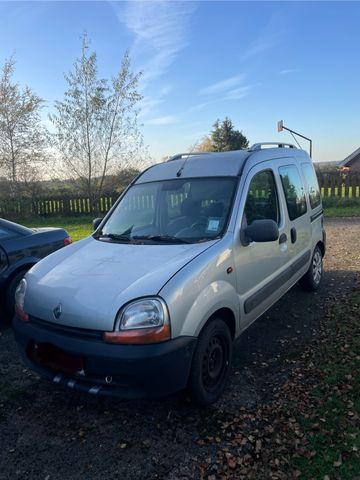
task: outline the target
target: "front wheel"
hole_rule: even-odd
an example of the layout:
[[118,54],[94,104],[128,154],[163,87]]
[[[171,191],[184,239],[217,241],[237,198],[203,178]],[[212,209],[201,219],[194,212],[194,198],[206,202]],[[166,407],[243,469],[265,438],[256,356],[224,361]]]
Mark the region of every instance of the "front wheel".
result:
[[322,253],[319,247],[317,245],[314,250],[313,256],[308,270],[304,276],[300,279],[299,283],[305,290],[310,291],[314,291],[318,289],[320,285],[322,279],[323,273],[323,260]]
[[195,401],[201,405],[209,405],[216,401],[224,391],[230,371],[232,359],[232,340],[229,328],[225,322],[219,318],[215,318],[206,324],[199,336],[198,343],[194,356],[189,381],[189,388]]

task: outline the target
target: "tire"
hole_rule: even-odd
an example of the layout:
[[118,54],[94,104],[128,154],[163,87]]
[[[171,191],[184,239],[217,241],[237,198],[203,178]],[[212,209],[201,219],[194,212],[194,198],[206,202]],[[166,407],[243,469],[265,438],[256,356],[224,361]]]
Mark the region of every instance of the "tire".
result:
[[28,270],[29,269],[23,269],[15,274],[15,275],[11,280],[7,288],[6,293],[6,305],[9,312],[12,316],[14,314],[15,306],[15,294],[17,286]]
[[224,391],[231,370],[232,356],[232,339],[230,331],[226,323],[221,318],[214,318],[208,322],[200,333],[192,364],[188,386],[194,400],[200,405],[205,406],[214,403]]
[[310,291],[316,291],[320,286],[323,274],[323,270],[322,253],[319,247],[316,246],[313,254],[309,268],[305,275],[301,278],[299,282],[303,289]]

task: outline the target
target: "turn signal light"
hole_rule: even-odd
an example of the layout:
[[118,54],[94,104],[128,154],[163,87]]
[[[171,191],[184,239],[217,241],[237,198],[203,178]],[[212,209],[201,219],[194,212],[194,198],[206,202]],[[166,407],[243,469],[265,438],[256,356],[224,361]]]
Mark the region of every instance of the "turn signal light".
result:
[[170,325],[166,324],[160,327],[137,329],[125,331],[104,332],[103,339],[106,342],[116,344],[146,344],[157,343],[169,340],[171,339]]

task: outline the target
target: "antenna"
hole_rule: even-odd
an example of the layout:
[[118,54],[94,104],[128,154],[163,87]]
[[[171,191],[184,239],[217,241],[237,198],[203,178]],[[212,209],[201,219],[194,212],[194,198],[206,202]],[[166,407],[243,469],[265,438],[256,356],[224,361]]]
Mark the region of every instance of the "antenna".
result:
[[184,160],[183,164],[182,165],[176,174],[177,177],[180,177],[185,166],[187,161],[189,158],[193,153],[198,143],[198,139],[194,144],[191,150],[187,155]]

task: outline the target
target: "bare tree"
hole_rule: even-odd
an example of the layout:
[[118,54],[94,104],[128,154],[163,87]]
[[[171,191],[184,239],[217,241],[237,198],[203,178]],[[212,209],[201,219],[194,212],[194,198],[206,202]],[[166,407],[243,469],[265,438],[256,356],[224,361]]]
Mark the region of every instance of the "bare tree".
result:
[[0,172],[11,184],[11,192],[12,196],[16,195],[20,189],[26,189],[39,180],[41,169],[47,158],[47,152],[48,138],[46,128],[42,125],[40,113],[44,101],[27,86],[22,90],[12,79],[15,62],[11,57],[3,66],[0,81]]
[[140,74],[133,74],[130,69],[130,59],[127,52],[124,56],[118,74],[109,81],[98,77],[96,52],[90,52],[88,38],[85,33],[82,38],[82,48],[80,57],[75,60],[73,70],[65,76],[68,86],[63,99],[55,103],[55,113],[49,117],[55,128],[55,141],[67,173],[72,179],[80,179],[83,186],[83,191],[90,197],[94,210],[103,190],[105,177],[129,166],[137,157],[142,145],[142,138],[138,129],[136,105],[142,97],[137,91],[137,86]]
[[195,149],[196,151],[201,152],[212,152],[213,150],[212,139],[207,135],[202,138],[202,139],[197,145]]

